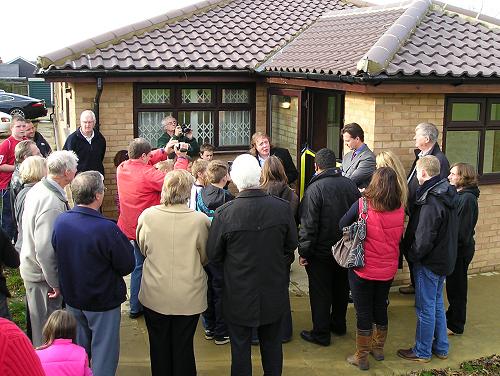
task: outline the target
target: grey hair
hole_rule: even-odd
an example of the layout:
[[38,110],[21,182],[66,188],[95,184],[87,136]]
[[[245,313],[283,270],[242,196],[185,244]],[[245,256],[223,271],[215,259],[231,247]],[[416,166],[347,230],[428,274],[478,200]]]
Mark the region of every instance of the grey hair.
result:
[[78,157],[73,151],[61,150],[51,153],[47,158],[47,164],[48,174],[52,176],[62,176],[67,171],[76,170],[78,162]]
[[261,169],[256,158],[249,154],[242,154],[237,157],[233,162],[230,175],[233,182],[237,187],[240,192],[246,189],[252,189],[259,188],[260,186]]
[[28,157],[33,155],[31,149],[31,145],[36,145],[35,141],[29,140],[23,140],[16,145],[15,150],[15,159],[16,163],[20,163],[26,159]]
[[91,115],[92,118],[95,123],[96,121],[96,117],[93,111],[91,110],[85,110],[81,113],[80,117],[80,121],[82,121],[83,117],[87,115]]
[[100,172],[96,171],[87,171],[81,173],[77,175],[71,183],[71,190],[73,199],[76,205],[88,205],[92,203],[96,200],[96,193],[103,193],[105,188],[104,185],[104,177]]
[[140,158],[142,154],[148,154],[152,149],[150,142],[143,138],[135,138],[129,143],[128,148],[128,154],[130,159],[136,159]]
[[416,126],[415,131],[420,130],[423,136],[428,138],[431,143],[436,143],[438,139],[439,132],[436,126],[432,123],[431,123],[423,122],[425,123],[421,123]]
[[162,120],[161,124],[164,126],[166,125],[167,119],[174,119],[176,122],[177,120],[174,116],[170,115],[169,115],[167,116]]

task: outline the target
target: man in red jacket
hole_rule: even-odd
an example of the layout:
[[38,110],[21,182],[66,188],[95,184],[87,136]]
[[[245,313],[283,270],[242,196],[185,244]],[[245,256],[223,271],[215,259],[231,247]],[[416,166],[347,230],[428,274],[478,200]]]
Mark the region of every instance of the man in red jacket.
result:
[[153,151],[150,143],[142,138],[133,139],[128,147],[129,160],[125,161],[118,166],[116,175],[120,209],[118,225],[133,245],[136,264],[131,276],[130,297],[130,318],[137,318],[143,314],[143,308],[139,301],[138,296],[142,274],[142,266],[144,259],[136,242],[136,231],[138,218],[145,209],[160,203],[160,197],[164,179],[166,172],[158,170],[153,166],[158,162],[167,159],[168,154],[172,152],[173,145],[179,141],[172,140],[163,148]]

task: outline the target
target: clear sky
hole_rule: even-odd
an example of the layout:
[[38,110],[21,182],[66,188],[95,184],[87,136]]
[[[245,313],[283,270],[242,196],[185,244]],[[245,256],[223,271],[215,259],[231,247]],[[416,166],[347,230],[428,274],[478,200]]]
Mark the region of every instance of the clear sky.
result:
[[[126,25],[160,15],[170,10],[186,6],[198,2],[198,0],[124,0],[120,1],[100,0],[70,1],[64,0],[50,0],[45,2],[30,0],[19,1],[7,0],[2,2],[1,9],[3,17],[0,23],[0,56],[3,62],[7,62],[19,56],[33,60],[38,56],[60,49],[83,40]],[[478,11],[482,8],[483,13],[500,18],[500,0],[442,0],[461,7]],[[375,3],[394,3],[394,0],[370,0]]]

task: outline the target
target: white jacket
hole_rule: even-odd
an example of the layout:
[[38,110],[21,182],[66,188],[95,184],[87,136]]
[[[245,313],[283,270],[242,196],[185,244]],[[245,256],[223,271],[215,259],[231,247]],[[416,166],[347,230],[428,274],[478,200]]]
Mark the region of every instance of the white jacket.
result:
[[20,272],[24,281],[33,282],[41,282],[45,281],[53,288],[58,288],[59,286],[56,255],[52,246],[52,234],[55,220],[59,214],[65,212],[68,208],[66,198],[44,178],[41,182],[35,184],[26,196],[22,218],[22,230],[23,241],[20,256]]

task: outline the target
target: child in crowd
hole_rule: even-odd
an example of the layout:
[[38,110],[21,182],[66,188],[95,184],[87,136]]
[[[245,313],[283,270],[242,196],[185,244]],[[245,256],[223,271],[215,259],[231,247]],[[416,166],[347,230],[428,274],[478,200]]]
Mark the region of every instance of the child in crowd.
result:
[[[203,320],[205,328],[205,337],[208,341],[214,339],[215,345],[223,345],[229,342],[229,338],[227,328],[222,316],[222,299],[223,269],[221,264],[210,262],[204,267],[208,277],[208,295],[207,297],[208,307],[205,313],[203,313]],[[207,178],[210,184],[201,190],[197,198],[197,210],[203,212],[212,220],[216,209],[234,198],[232,194],[224,188],[229,178],[228,172],[229,168],[226,162],[219,160],[213,160],[208,164],[207,171]]]
[[212,145],[207,143],[203,144],[202,144],[200,148],[200,158],[209,162],[212,161],[215,149],[216,148]]
[[197,159],[193,164],[191,168],[191,173],[195,179],[195,183],[193,185],[191,192],[191,196],[189,202],[189,207],[194,210],[196,210],[196,205],[198,196],[201,190],[202,189],[207,186],[208,183],[206,175],[206,171],[209,163],[208,161],[201,159]]
[[168,160],[161,161],[155,164],[155,168],[156,168],[159,170],[167,173],[173,170],[174,168],[174,160],[172,159],[166,159]]
[[77,322],[72,314],[63,310],[55,310],[49,317],[43,329],[42,333],[44,345],[38,348],[37,352],[44,370],[47,375],[56,376],[70,375],[75,376],[92,376],[93,374],[89,366],[88,358],[84,348],[76,344]]

